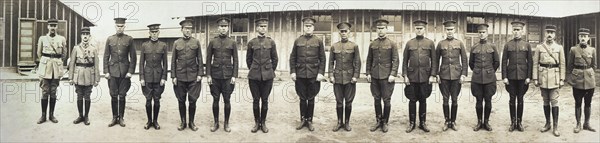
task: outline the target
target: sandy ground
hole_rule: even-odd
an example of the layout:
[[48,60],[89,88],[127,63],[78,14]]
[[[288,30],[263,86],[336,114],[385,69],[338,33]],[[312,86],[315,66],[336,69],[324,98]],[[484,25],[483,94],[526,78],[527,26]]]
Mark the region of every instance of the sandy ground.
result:
[[[232,96],[232,113],[230,121],[232,133],[226,133],[221,129],[215,133],[208,131],[213,121],[211,110],[212,97],[208,91],[207,84],[203,82],[202,95],[198,102],[196,122],[200,129],[195,132],[188,129],[180,132],[176,129],[180,121],[178,114],[177,105],[172,86],[169,81],[162,99],[159,121],[162,130],[143,130],[146,121],[145,108],[145,99],[140,90],[137,76],[134,75],[132,87],[128,95],[125,117],[127,126],[123,127],[116,126],[111,128],[106,126],[111,119],[110,100],[106,80],[102,80],[99,86],[93,90],[91,111],[90,115],[91,125],[71,124],[77,116],[75,88],[62,81],[59,90],[59,99],[55,113],[60,123],[53,124],[49,122],[39,125],[35,123],[40,116],[40,91],[38,82],[0,81],[2,97],[0,119],[1,142],[69,142],[82,141],[105,142],[263,142],[432,142],[594,142],[600,142],[600,132],[584,131],[578,134],[572,133],[575,125],[572,91],[570,87],[563,87],[560,92],[560,137],[555,137],[549,132],[541,134],[538,130],[545,123],[542,107],[542,101],[539,88],[531,87],[525,98],[524,132],[507,132],[510,122],[508,104],[509,97],[503,85],[499,82],[498,91],[493,100],[494,105],[490,119],[494,132],[483,131],[475,132],[471,128],[476,124],[475,99],[470,93],[470,84],[464,84],[460,98],[457,121],[458,131],[442,131],[443,121],[442,98],[437,85],[434,85],[434,92],[428,100],[428,112],[427,123],[432,131],[428,133],[418,130],[411,133],[404,133],[408,120],[408,99],[402,94],[404,84],[397,84],[392,98],[392,111],[389,124],[390,128],[389,133],[370,132],[369,127],[375,122],[373,102],[368,83],[358,83],[357,94],[354,102],[351,123],[353,131],[331,132],[336,123],[335,102],[332,83],[323,84],[317,100],[314,121],[316,129],[313,133],[305,129],[299,131],[294,128],[299,122],[299,114],[298,99],[295,93],[293,82],[287,80],[274,83],[273,93],[270,97],[270,107],[267,124],[271,128],[269,133],[251,133],[250,130],[253,125],[252,102],[246,78],[240,79]],[[592,105],[591,126],[600,130],[600,114],[598,90],[596,90]],[[223,117],[221,101],[221,125]]]

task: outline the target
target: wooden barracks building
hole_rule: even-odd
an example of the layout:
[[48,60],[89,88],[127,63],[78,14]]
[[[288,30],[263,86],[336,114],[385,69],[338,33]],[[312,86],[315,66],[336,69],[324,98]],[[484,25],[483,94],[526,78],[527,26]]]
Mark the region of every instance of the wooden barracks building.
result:
[[37,59],[37,38],[48,33],[46,19],[54,18],[59,20],[57,32],[61,35],[65,36],[69,50],[75,45],[81,41],[80,36],[80,29],[84,26],[94,26],[94,24],[58,0],[1,0],[0,7],[0,56],[0,68],[4,68],[15,69],[15,72],[28,72],[35,67]]
[[[340,40],[335,25],[340,22],[348,22],[353,24],[350,40],[358,43],[361,53],[361,59],[365,63],[369,42],[376,38],[377,34],[374,28],[373,21],[380,18],[390,21],[388,36],[398,43],[398,46],[403,48],[406,42],[415,36],[412,31],[412,21],[422,19],[429,22],[425,36],[437,42],[444,39],[444,34],[442,22],[446,20],[453,20],[458,21],[457,38],[463,41],[468,49],[477,43],[476,25],[484,23],[489,24],[489,40],[501,48],[512,36],[510,22],[514,20],[526,21],[526,39],[533,45],[543,42],[543,27],[548,24],[557,25],[557,42],[564,46],[566,51],[577,42],[577,28],[584,27],[591,29],[590,42],[591,46],[598,47],[599,42],[598,35],[600,31],[600,12],[562,17],[547,17],[475,12],[460,12],[415,10],[379,10],[357,9],[343,9],[339,10],[317,10],[238,13],[215,15],[187,16],[186,19],[193,19],[195,23],[193,36],[200,39],[203,51],[211,38],[217,36],[217,26],[214,21],[221,17],[229,17],[232,21],[230,36],[238,42],[240,63],[245,63],[245,52],[247,42],[256,36],[254,20],[263,17],[270,19],[268,35],[276,41],[278,49],[280,61],[278,66],[280,71],[289,71],[289,55],[294,40],[302,34],[301,18],[310,16],[318,20],[315,26],[315,34],[324,41],[327,51],[332,44]],[[51,17],[55,17],[60,20],[59,33],[66,35],[69,49],[79,41],[79,29],[83,26],[93,26],[95,25],[70,9],[58,0],[3,0],[0,21],[0,43],[3,47],[0,51],[0,68],[15,68],[17,72],[32,66],[35,60],[36,38],[46,33],[45,20]],[[178,28],[170,29],[165,27],[161,33],[161,39],[170,44],[182,35]],[[126,30],[127,34],[133,35],[136,41],[136,47],[140,47],[148,37],[146,29]],[[240,64],[242,69],[246,68],[246,64]],[[362,70],[364,73],[364,63]]]
[[[476,25],[484,23],[490,24],[488,39],[499,47],[503,47],[506,42],[512,39],[512,35],[510,22],[514,20],[526,21],[526,39],[534,46],[543,41],[543,29],[545,25],[550,24],[557,25],[557,42],[564,46],[567,52],[577,41],[577,29],[583,27],[591,29],[590,42],[591,46],[598,47],[599,42],[598,35],[600,31],[600,12],[558,18],[489,13],[461,12],[427,11],[391,10],[349,10],[323,10],[244,13],[217,15],[189,16],[185,19],[193,19],[195,23],[194,36],[202,41],[204,49],[211,38],[217,36],[217,26],[214,21],[221,17],[229,17],[232,21],[230,36],[236,40],[240,49],[240,57],[245,57],[245,51],[247,42],[256,36],[254,20],[258,18],[265,17],[270,19],[268,35],[276,41],[280,60],[278,70],[289,71],[289,56],[294,40],[302,34],[301,19],[305,17],[312,17],[317,20],[314,33],[322,39],[326,46],[326,53],[332,44],[340,40],[339,36],[335,27],[338,22],[348,22],[353,24],[350,40],[355,42],[359,45],[362,62],[362,72],[364,72],[365,61],[369,43],[378,36],[374,28],[373,21],[380,18],[390,20],[388,37],[397,42],[398,46],[403,48],[406,42],[416,36],[413,32],[412,21],[419,19],[428,21],[426,37],[430,38],[436,43],[444,39],[443,21],[454,20],[458,22],[457,38],[463,41],[468,49],[478,42],[478,37],[476,33]],[[245,63],[245,58],[240,58],[240,63]],[[246,68],[246,64],[240,64],[241,67]],[[404,50],[399,50],[401,56]]]

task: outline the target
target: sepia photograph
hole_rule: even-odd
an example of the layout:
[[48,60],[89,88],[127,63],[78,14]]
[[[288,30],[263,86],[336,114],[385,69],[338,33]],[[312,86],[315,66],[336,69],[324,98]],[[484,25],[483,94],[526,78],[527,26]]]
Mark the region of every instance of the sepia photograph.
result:
[[600,65],[600,50],[595,49],[600,43],[600,0],[517,0],[503,1],[481,0],[377,0],[371,1],[349,0],[318,1],[312,0],[233,0],[0,0],[0,142],[600,142],[600,96]]

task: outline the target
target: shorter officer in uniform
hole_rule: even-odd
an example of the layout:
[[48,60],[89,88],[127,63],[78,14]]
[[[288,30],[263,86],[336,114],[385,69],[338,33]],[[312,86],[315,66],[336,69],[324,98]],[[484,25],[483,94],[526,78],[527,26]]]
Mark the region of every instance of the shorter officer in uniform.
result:
[[[341,39],[342,40],[332,45],[329,58],[329,74],[330,82],[334,83],[334,92],[336,99],[336,109],[338,122],[332,131],[336,132],[342,128],[343,128],[347,131],[351,131],[351,128],[349,124],[352,107],[352,103],[355,96],[357,79],[359,78],[361,63],[358,45],[348,39],[351,26],[351,23],[343,22],[337,25]],[[345,113],[345,119],[344,116],[344,111]]]
[[204,66],[202,58],[202,54],[199,40],[191,36],[193,28],[193,21],[188,19],[179,22],[183,36],[174,42],[172,51],[171,70],[171,76],[174,87],[174,91],[178,101],[178,106],[181,123],[177,129],[182,132],[186,127],[186,99],[189,103],[188,109],[189,111],[189,127],[193,132],[198,130],[194,122],[196,107],[196,102],[200,95],[201,89],[201,80],[204,73]]
[[[160,126],[157,121],[160,108],[160,99],[165,87],[164,87],[167,77],[167,50],[168,50],[166,42],[159,41],[158,37],[160,32],[159,29],[160,24],[152,24],[147,26],[149,28],[150,40],[143,43],[141,48],[139,68],[140,68],[139,75],[143,93],[146,98],[146,112],[148,120],[144,127],[147,131],[151,126],[158,130]],[[154,101],[154,105],[152,105],[152,101]]]
[[[379,36],[370,43],[366,61],[366,77],[368,82],[370,82],[370,87],[371,93],[374,99],[374,105],[376,121],[376,124],[371,127],[370,131],[373,132],[380,128],[385,134],[388,130],[388,123],[391,110],[391,97],[394,90],[395,83],[395,79],[398,73],[399,62],[399,56],[396,42],[395,42],[386,36],[388,30],[387,26],[390,22],[383,19],[379,19],[374,21],[378,35]],[[383,103],[383,109],[382,106],[382,101]]]
[[570,70],[571,78],[570,83],[573,87],[573,96],[575,100],[575,116],[577,123],[574,132],[577,133],[581,131],[582,129],[580,120],[581,116],[581,108],[583,101],[585,104],[584,108],[585,120],[583,126],[583,130],[587,130],[593,132],[597,131],[592,128],[589,124],[591,113],[591,104],[596,84],[595,76],[595,72],[597,63],[596,58],[597,60],[596,49],[588,45],[590,30],[586,28],[580,28],[578,33],[578,37],[581,42],[577,45],[571,47],[569,55],[567,61],[570,62],[566,65],[570,66],[566,69]]
[[[439,86],[443,99],[443,111],[445,119],[445,124],[443,128],[443,132],[450,128],[456,131],[455,123],[458,107],[457,101],[461,90],[462,83],[464,82],[467,75],[468,68],[466,50],[462,42],[454,37],[455,31],[456,21],[450,20],[443,23],[446,31],[447,37],[438,43],[436,50],[437,56],[435,60],[437,62],[441,61],[439,66],[438,79],[440,81]],[[452,106],[448,103],[451,98]]]
[[512,25],[512,31],[515,38],[505,43],[502,58],[502,76],[506,89],[510,95],[509,106],[511,124],[509,128],[509,132],[517,130],[522,132],[524,129],[521,123],[523,114],[523,98],[529,87],[529,83],[531,78],[532,60],[532,49],[529,43],[521,38],[523,33],[525,23],[520,21],[515,21],[511,23]]
[[[91,104],[90,97],[92,90],[92,86],[95,87],[97,86],[100,80],[99,62],[98,51],[97,47],[90,44],[90,27],[83,27],[81,30],[81,36],[82,42],[74,47],[70,56],[69,69],[69,82],[71,85],[75,85],[77,96],[77,107],[79,115],[78,118],[73,121],[74,124],[78,124],[82,122],[86,125],[90,124],[88,116],[89,114]],[[85,105],[85,114],[83,109]]]
[[63,75],[63,63],[67,58],[66,38],[62,36],[57,33],[58,20],[54,19],[49,19],[47,29],[48,27],[48,33],[45,35],[39,37],[38,40],[37,55],[40,56],[40,61],[37,73],[40,79],[40,86],[42,90],[42,97],[41,101],[42,113],[42,117],[38,120],[37,124],[40,124],[46,122],[46,113],[49,102],[49,106],[50,104],[48,120],[56,124],[58,121],[54,116],[54,110],[56,103],[56,97],[57,87],[59,86],[59,82]]
[[[488,131],[492,131],[492,128],[489,124],[489,118],[491,113],[492,107],[492,97],[496,92],[496,72],[500,65],[500,58],[497,50],[495,45],[488,42],[487,39],[488,35],[487,30],[489,26],[486,24],[482,24],[477,28],[480,39],[479,43],[472,47],[470,56],[469,61],[469,66],[473,72],[471,84],[471,89],[472,95],[476,97],[476,112],[478,121],[474,131],[478,131],[481,129],[485,129]],[[485,106],[483,105],[485,101]]]
[[292,80],[295,82],[295,90],[300,99],[299,106],[300,106],[301,124],[295,129],[299,130],[306,126],[310,132],[315,130],[312,124],[312,119],[314,111],[315,99],[320,90],[322,80],[324,80],[324,74],[325,70],[326,58],[323,41],[318,37],[313,34],[315,19],[310,17],[302,18],[304,34],[297,38],[294,42],[293,48],[290,57],[290,71]]
[[212,111],[213,111],[214,123],[213,127],[211,128],[211,132],[215,132],[219,127],[218,121],[219,113],[219,100],[221,95],[223,96],[224,106],[224,131],[228,132],[232,131],[229,127],[229,120],[231,108],[230,98],[235,86],[235,81],[238,75],[238,50],[236,41],[228,36],[230,20],[227,18],[221,18],[216,21],[218,25],[219,36],[213,38],[209,43],[207,48],[206,71],[208,76],[207,80],[210,87],[210,92],[213,98]]
[[558,137],[560,134],[557,128],[558,124],[559,112],[558,100],[560,87],[564,86],[565,72],[565,58],[563,46],[562,46],[555,42],[556,26],[552,25],[545,26],[544,36],[546,37],[546,41],[536,47],[533,57],[533,71],[532,75],[534,84],[540,88],[544,103],[544,111],[546,119],[546,124],[541,130],[541,132],[545,132],[551,130],[550,117],[550,112],[552,113],[553,125],[553,134]]
[[431,95],[432,89],[432,82],[436,81],[436,77],[438,69],[438,58],[434,43],[433,41],[425,37],[427,22],[422,20],[417,20],[412,23],[415,31],[416,37],[408,41],[404,49],[403,56],[402,74],[405,81],[406,86],[404,90],[406,96],[409,100],[409,118],[410,122],[406,132],[409,133],[415,129],[416,111],[416,102],[419,102],[419,120],[420,122],[418,127],[425,132],[431,131],[427,128],[426,121],[427,98]]
[[[250,89],[253,99],[253,110],[255,125],[250,131],[254,133],[261,129],[263,133],[267,133],[269,130],[265,123],[268,109],[268,99],[272,89],[273,84],[273,80],[276,76],[274,71],[276,70],[278,63],[278,58],[275,41],[266,35],[268,28],[269,19],[262,18],[255,21],[256,25],[256,31],[258,32],[258,36],[249,41],[247,47],[246,63],[250,70],[248,74],[249,84]],[[262,106],[259,106],[260,102],[262,102]]]

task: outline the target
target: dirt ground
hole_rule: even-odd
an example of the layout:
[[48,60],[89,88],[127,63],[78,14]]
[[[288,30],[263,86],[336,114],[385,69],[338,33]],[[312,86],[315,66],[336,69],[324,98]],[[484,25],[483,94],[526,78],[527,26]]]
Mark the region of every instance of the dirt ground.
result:
[[[269,112],[267,124],[270,128],[270,133],[251,133],[250,130],[253,125],[252,102],[246,79],[239,79],[232,97],[231,133],[226,133],[221,129],[215,133],[208,131],[213,122],[212,111],[212,97],[208,91],[207,84],[203,82],[202,93],[197,105],[196,124],[200,129],[195,132],[188,129],[180,132],[176,129],[180,121],[177,108],[177,102],[173,92],[172,84],[168,83],[162,99],[159,121],[162,130],[144,130],[143,126],[146,122],[145,107],[145,99],[140,90],[137,76],[134,75],[132,87],[128,95],[125,117],[127,127],[114,126],[110,128],[106,126],[111,119],[110,100],[106,80],[102,80],[99,86],[93,90],[90,118],[91,125],[87,126],[80,124],[76,125],[71,123],[77,116],[75,88],[62,81],[55,113],[59,123],[46,122],[40,125],[35,123],[40,116],[40,94],[39,83],[35,81],[26,82],[0,81],[2,95],[0,124],[1,142],[78,142],[82,141],[93,142],[600,142],[600,132],[583,131],[577,134],[572,132],[575,125],[572,91],[570,86],[563,87],[560,92],[560,137],[555,137],[549,132],[541,134],[538,130],[545,122],[542,110],[542,100],[538,88],[531,86],[525,98],[524,122],[525,132],[507,132],[510,121],[508,105],[509,97],[502,83],[498,82],[498,93],[494,96],[492,113],[490,119],[494,132],[483,131],[475,132],[471,128],[476,125],[475,99],[470,93],[470,84],[463,84],[460,98],[457,121],[458,131],[441,131],[444,121],[442,109],[442,98],[437,85],[434,83],[434,92],[428,100],[427,122],[432,132],[426,133],[418,129],[411,133],[404,133],[408,120],[408,101],[402,92],[405,84],[397,84],[392,98],[392,110],[389,123],[390,131],[386,133],[369,131],[369,127],[375,123],[373,102],[368,83],[359,83],[351,117],[352,131],[331,132],[336,123],[335,102],[332,83],[324,83],[318,96],[314,117],[315,131],[295,130],[295,126],[299,123],[299,114],[298,99],[294,90],[294,84],[290,80],[276,81],[270,99]],[[600,130],[600,114],[598,90],[596,89],[592,104],[591,126]],[[221,100],[221,126],[223,121],[223,104]]]

